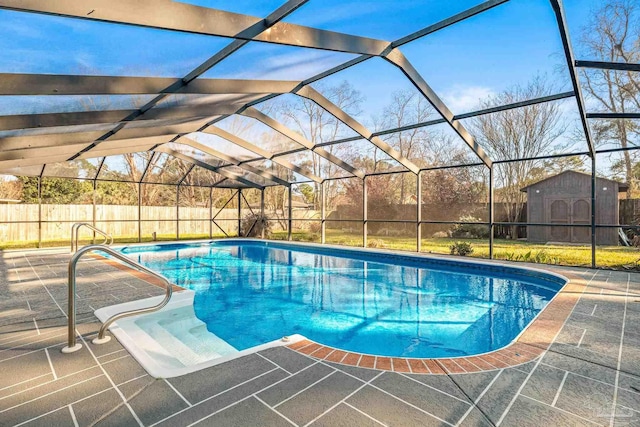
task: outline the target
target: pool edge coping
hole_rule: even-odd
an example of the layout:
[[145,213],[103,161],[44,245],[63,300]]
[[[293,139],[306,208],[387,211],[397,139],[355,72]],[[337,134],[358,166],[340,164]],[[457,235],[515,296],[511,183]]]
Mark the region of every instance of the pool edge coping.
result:
[[564,273],[567,282],[544,308],[511,343],[499,349],[477,355],[443,358],[410,358],[379,356],[347,351],[323,345],[307,339],[286,346],[290,349],[316,359],[348,366],[400,373],[441,375],[486,372],[515,367],[535,360],[548,349],[562,328],[587,286],[582,277],[573,273]]

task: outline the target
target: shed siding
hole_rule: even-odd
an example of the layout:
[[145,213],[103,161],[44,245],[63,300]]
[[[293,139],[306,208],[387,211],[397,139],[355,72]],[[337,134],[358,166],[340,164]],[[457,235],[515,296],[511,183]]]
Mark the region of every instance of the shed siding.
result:
[[[528,222],[535,223],[549,222],[549,205],[554,200],[564,200],[571,207],[577,200],[585,200],[591,205],[591,177],[585,174],[569,171],[560,174],[527,187],[527,214]],[[618,196],[619,182],[597,177],[596,182],[596,224],[618,225],[619,209]],[[527,226],[527,240],[534,242],[542,242],[555,241],[579,243],[590,243],[590,228],[588,234],[586,231],[569,233],[566,239],[551,238],[551,232],[552,226]],[[597,229],[596,234],[596,242],[600,245],[618,245],[617,228]],[[574,219],[570,214],[569,223],[573,223]]]

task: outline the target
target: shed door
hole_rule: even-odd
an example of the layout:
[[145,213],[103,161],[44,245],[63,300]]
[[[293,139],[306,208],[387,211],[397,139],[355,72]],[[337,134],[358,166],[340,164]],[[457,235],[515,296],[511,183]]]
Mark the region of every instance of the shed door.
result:
[[[552,200],[549,206],[549,223],[554,224],[569,224],[570,214],[570,206],[567,200],[560,199]],[[549,226],[549,234],[552,241],[569,241],[570,237],[570,230],[568,227],[556,226]]]
[[[571,223],[576,224],[589,225],[591,213],[590,204],[586,199],[575,199],[572,204]],[[586,243],[590,241],[590,234],[591,230],[590,227],[572,227],[572,242],[581,243]]]

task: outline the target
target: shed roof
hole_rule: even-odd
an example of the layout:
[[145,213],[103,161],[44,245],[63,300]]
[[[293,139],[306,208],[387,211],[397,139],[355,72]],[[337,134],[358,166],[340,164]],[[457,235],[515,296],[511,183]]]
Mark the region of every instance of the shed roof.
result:
[[[520,189],[523,192],[527,192],[527,189],[531,187],[536,186],[540,184],[556,178],[557,177],[567,174],[575,174],[583,176],[589,179],[591,178],[591,174],[586,173],[572,170],[567,170],[569,171],[564,171],[558,174],[550,176]],[[628,184],[606,178],[602,177],[597,177],[597,180],[602,180],[618,184],[619,192],[624,192],[629,188]]]

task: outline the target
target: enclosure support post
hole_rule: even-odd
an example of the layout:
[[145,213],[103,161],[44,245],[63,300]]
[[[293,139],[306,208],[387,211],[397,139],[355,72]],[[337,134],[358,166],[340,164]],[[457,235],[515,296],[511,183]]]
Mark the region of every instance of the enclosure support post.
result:
[[180,187],[179,183],[176,187],[176,239],[180,241],[180,218],[179,214],[180,192],[179,194],[180,188]]
[[138,242],[142,242],[141,217],[141,210],[142,196],[141,192],[142,188],[141,185],[142,185],[139,181],[138,186]]
[[38,192],[38,242],[37,247],[41,249],[42,239],[42,181],[42,173],[38,178],[38,188],[37,186]]
[[494,177],[493,164],[487,168],[489,168],[489,202],[488,211],[489,233],[489,258],[492,259],[494,258],[494,198]]
[[213,187],[210,187],[209,202],[209,238],[212,239],[213,235],[212,236],[213,224],[213,219],[212,221],[213,215],[213,198],[212,200],[213,194]]
[[290,241],[292,240],[292,188],[293,187],[289,186],[288,191],[288,236],[287,240]]
[[260,212],[261,212],[259,221],[263,222],[261,228],[261,238],[265,240],[265,231],[266,223],[264,223],[265,219],[265,189],[263,188],[261,189],[260,206]]
[[242,190],[238,189],[237,193],[238,201],[237,216],[238,214],[238,222],[237,227],[238,225],[238,231],[237,233],[238,237],[242,237],[241,223],[242,219],[241,208],[242,194]]
[[324,181],[320,184],[321,192],[321,244],[326,244],[326,223],[325,225],[326,217],[326,182]]
[[596,236],[596,155],[592,153],[591,158],[591,170],[592,168],[591,177],[591,264],[592,268],[596,268],[596,243],[597,245]]
[[416,214],[416,250],[418,253],[421,252],[421,241],[422,235],[421,231],[422,211],[422,193],[421,170],[416,175],[416,199],[417,203]]
[[[96,200],[97,186],[97,182],[94,178],[93,183],[92,204],[92,226],[96,228]],[[95,231],[93,231],[92,238],[92,244],[95,244],[95,239],[96,235]]]
[[363,247],[367,248],[368,220],[368,197],[367,193],[368,193],[367,177],[365,176],[363,180]]

